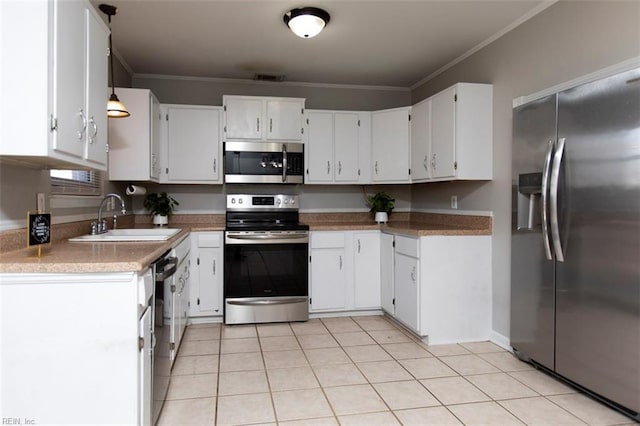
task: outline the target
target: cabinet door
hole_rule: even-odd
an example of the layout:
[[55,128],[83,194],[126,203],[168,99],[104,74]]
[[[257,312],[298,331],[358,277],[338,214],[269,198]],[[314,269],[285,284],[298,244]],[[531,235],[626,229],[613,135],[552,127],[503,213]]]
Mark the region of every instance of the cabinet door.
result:
[[191,313],[192,316],[210,315],[222,315],[221,299],[222,255],[221,248],[201,247],[198,250],[198,260],[196,261],[197,275],[197,279],[192,282]]
[[240,98],[230,97],[225,99],[225,131],[226,139],[253,139],[257,140],[262,139],[263,129],[264,123],[260,122],[263,120],[263,101],[259,99]]
[[334,118],[334,145],[335,157],[334,166],[335,170],[334,174],[336,182],[358,182],[359,156],[359,121],[357,113],[335,113]]
[[411,115],[411,181],[422,181],[427,180],[430,176],[429,170],[430,168],[430,154],[431,132],[430,124],[431,104],[431,100],[425,100],[412,106]]
[[372,113],[372,146],[373,174],[372,178],[374,182],[408,182],[409,178],[409,108],[400,108],[391,110],[379,111]]
[[354,304],[355,308],[379,308],[381,304],[381,289],[380,285],[381,281],[380,258],[381,253],[380,246],[380,232],[370,232],[368,233],[354,233]]
[[265,123],[266,137],[267,140],[297,141],[302,141],[303,117],[303,102],[297,99],[289,100],[266,100],[267,123]]
[[57,121],[57,129],[54,133],[53,140],[53,150],[71,155],[80,159],[84,158],[85,141],[87,126],[87,112],[85,108],[85,49],[85,3],[78,0],[53,2],[54,29],[53,76],[53,116]]
[[396,318],[417,332],[418,330],[418,259],[399,253],[395,253],[395,314]]
[[382,233],[380,238],[380,287],[381,307],[389,314],[394,315],[394,299],[395,295],[394,288],[394,235],[390,234]]
[[86,73],[86,102],[87,112],[86,149],[85,159],[94,166],[106,170],[108,153],[106,148],[107,142],[107,126],[106,103],[108,98],[107,73],[108,33],[103,23],[88,6],[85,10],[87,34],[86,47],[87,64]]
[[160,177],[160,160],[159,156],[160,150],[160,127],[161,119],[160,104],[154,95],[150,95],[151,101],[151,110],[150,127],[151,134],[150,139],[150,174],[151,180],[158,181]]
[[333,114],[329,112],[324,112],[308,111],[308,128],[307,143],[305,149],[307,156],[307,182],[329,182],[333,181]]
[[345,252],[343,248],[329,248],[325,249],[311,249],[311,262],[310,266],[311,274],[311,281],[310,285],[311,293],[311,308],[313,311],[326,310],[340,310],[346,308],[346,293]]
[[455,86],[439,93],[431,98],[432,105],[431,148],[431,178],[439,178],[454,177],[456,172],[455,168],[455,151],[456,147],[455,140],[455,111],[456,107],[455,96]]
[[153,326],[152,319],[152,309],[148,307],[139,321],[139,335],[142,339],[142,346],[139,350],[138,375],[139,403],[139,414],[138,425],[148,426],[152,424],[152,387],[152,374],[153,376],[152,365],[153,342],[152,333]]
[[219,156],[220,148],[220,131],[221,113],[219,108],[211,107],[187,106],[169,106],[168,111],[168,182],[201,183],[211,183],[219,181],[221,164]]

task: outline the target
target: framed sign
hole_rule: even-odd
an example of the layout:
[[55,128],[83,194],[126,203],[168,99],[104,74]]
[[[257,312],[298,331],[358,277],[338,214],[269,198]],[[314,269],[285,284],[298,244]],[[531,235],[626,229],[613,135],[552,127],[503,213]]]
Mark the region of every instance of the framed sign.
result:
[[28,212],[28,224],[27,228],[28,232],[28,246],[38,246],[51,243],[51,214],[42,212],[34,213]]

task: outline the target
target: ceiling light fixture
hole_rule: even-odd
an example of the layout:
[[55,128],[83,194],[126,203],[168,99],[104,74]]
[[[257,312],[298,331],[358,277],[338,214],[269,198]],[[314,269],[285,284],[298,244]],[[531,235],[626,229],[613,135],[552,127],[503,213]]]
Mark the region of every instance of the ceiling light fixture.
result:
[[108,16],[109,30],[110,30],[109,39],[109,50],[110,70],[112,94],[110,96],[107,105],[107,116],[110,118],[122,118],[129,117],[130,114],[124,104],[120,101],[115,93],[113,66],[113,55],[111,29],[111,17],[116,14],[117,9],[115,6],[106,4],[100,4],[99,9]]
[[319,34],[330,21],[330,17],[329,13],[320,8],[312,7],[302,7],[293,9],[286,13],[283,18],[286,25],[298,36],[302,38],[311,38]]

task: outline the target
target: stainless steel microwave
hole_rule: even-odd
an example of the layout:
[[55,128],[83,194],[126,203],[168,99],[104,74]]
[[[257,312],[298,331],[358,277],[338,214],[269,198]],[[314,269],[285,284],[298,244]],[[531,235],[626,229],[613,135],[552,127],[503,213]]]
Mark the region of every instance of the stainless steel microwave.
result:
[[303,183],[304,171],[304,145],[300,143],[241,142],[224,142],[224,171],[226,183]]

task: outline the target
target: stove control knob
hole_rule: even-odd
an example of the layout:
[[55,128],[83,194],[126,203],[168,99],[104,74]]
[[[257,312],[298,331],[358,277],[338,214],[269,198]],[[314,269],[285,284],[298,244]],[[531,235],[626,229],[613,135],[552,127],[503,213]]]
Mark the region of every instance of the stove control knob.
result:
[[231,204],[235,204],[236,203],[236,199],[234,198],[231,199]]
[[291,204],[295,204],[295,198],[291,198],[290,202]]
[[282,201],[282,200],[278,198],[276,201],[277,204],[280,205]]
[[239,198],[238,201],[239,204],[242,204],[243,203],[243,199],[241,198]]
[[289,203],[289,198],[284,198],[284,203],[287,204]]

